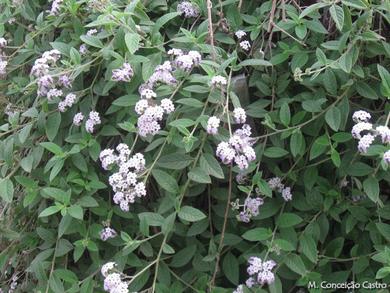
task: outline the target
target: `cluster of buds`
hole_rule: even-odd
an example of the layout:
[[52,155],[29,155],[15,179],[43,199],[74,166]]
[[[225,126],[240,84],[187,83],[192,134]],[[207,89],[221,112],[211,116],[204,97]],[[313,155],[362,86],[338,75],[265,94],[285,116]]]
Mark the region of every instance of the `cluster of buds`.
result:
[[256,155],[254,150],[252,146],[255,141],[250,137],[251,133],[251,129],[249,125],[245,124],[241,128],[236,130],[232,136],[230,137],[228,142],[220,142],[217,147],[216,154],[224,164],[230,164],[234,161],[240,170],[246,170],[249,166],[249,162],[256,160]]
[[[388,145],[390,142],[390,129],[386,126],[382,125],[374,127],[369,121],[371,119],[371,115],[365,111],[360,110],[353,113],[352,119],[356,123],[352,128],[351,133],[354,138],[359,140],[358,145],[358,149],[360,153],[367,153],[368,149],[372,144],[376,140],[374,139],[378,137],[382,143]],[[383,160],[388,164],[390,164],[390,149],[383,154]]]
[[109,262],[105,264],[104,264],[101,269],[101,273],[104,278],[104,290],[110,293],[127,293],[129,292],[128,287],[128,282],[124,281],[123,278],[123,274],[119,272],[116,268],[117,264],[113,262]]
[[281,178],[279,177],[274,177],[270,179],[269,178],[268,183],[269,187],[274,191],[280,192],[282,196],[285,202],[293,200],[292,199],[291,187],[285,187],[285,185],[281,182]]
[[247,34],[246,32],[242,30],[239,30],[235,32],[235,35],[239,42],[239,46],[245,51],[249,51],[251,47],[250,41],[242,39],[247,36]]
[[126,144],[121,143],[116,148],[117,153],[112,149],[105,149],[100,154],[100,160],[104,169],[106,170],[110,169],[113,165],[117,165],[118,171],[112,174],[109,178],[109,183],[115,193],[113,198],[114,202],[120,206],[121,210],[125,211],[129,211],[129,204],[134,203],[137,197],[142,197],[146,195],[146,188],[144,183],[137,180],[138,176],[145,167],[145,161],[144,156],[140,153],[135,154],[134,156],[130,157],[130,150]]
[[211,78],[211,83],[210,81],[211,86],[219,88],[223,88],[222,87],[227,85],[227,79],[224,77],[220,75],[216,75]]
[[57,16],[60,12],[61,5],[63,2],[63,0],[54,0],[52,4],[51,9],[47,12],[49,12],[49,15],[53,16]]
[[108,239],[115,238],[117,236],[117,232],[112,228],[108,226],[106,227],[104,227],[100,232],[100,237],[102,241],[107,241]]
[[152,99],[157,96],[153,90],[145,88],[141,92],[141,99],[136,103],[135,108],[136,114],[140,115],[137,122],[138,128],[138,132],[140,136],[144,137],[148,135],[155,135],[161,129],[160,122],[163,118],[163,113],[168,114],[174,111],[175,108],[173,102],[169,99],[166,98],[161,100],[160,105],[157,104],[155,99]]
[[197,6],[188,1],[184,1],[180,3],[179,3],[177,7],[177,11],[186,18],[195,18],[199,16],[199,10]]
[[69,93],[65,98],[64,100],[59,102],[58,107],[59,111],[61,112],[65,112],[67,109],[68,108],[72,107],[73,104],[75,104],[76,100],[77,99],[75,94],[71,93]]
[[238,220],[245,223],[249,223],[252,217],[258,216],[259,212],[259,207],[264,204],[264,200],[262,198],[258,197],[254,198],[250,197],[247,197],[245,201],[243,206],[243,210],[241,211],[237,217]]
[[270,285],[275,281],[275,277],[272,269],[276,266],[276,262],[272,260],[263,261],[258,257],[250,257],[248,261],[249,267],[248,265],[247,272],[251,276],[246,282],[246,286],[251,289],[253,286],[258,285],[262,286],[266,284]]
[[3,54],[3,50],[7,45],[7,40],[5,38],[1,37],[0,40],[0,77],[2,77],[6,75],[6,68],[8,64],[8,62],[2,58],[6,57],[5,56],[4,52]]
[[[99,113],[95,111],[91,111],[85,124],[85,128],[88,133],[93,133],[95,129],[95,126],[101,124],[101,121]],[[85,117],[84,116],[81,112],[78,112],[73,118],[73,124],[76,126],[80,126],[82,123]]]
[[130,64],[128,63],[123,63],[122,67],[118,69],[114,69],[112,72],[112,80],[115,81],[120,81],[129,82],[133,76],[134,74],[133,70]]
[[[72,86],[72,82],[69,76],[66,74],[60,75],[57,79],[50,74],[50,70],[51,66],[54,66],[61,56],[61,54],[58,50],[54,49],[49,51],[44,52],[41,57],[36,60],[31,70],[31,75],[37,77],[37,96],[45,96],[50,101],[62,97],[64,93],[63,89],[66,90],[70,89]],[[67,107],[71,107],[75,103],[76,99],[76,95],[69,93],[65,98],[65,100],[59,102],[58,107],[59,111],[65,112]]]

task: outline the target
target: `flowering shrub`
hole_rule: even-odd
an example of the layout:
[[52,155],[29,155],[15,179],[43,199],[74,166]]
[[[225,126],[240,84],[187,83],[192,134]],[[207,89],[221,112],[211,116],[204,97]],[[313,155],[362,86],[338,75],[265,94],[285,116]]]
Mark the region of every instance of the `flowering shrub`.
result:
[[321,284],[386,284],[390,282],[390,233],[389,174],[390,154],[389,105],[390,91],[389,6],[386,1],[347,0],[335,1],[222,1],[200,0],[186,1],[56,0],[52,1],[2,0],[1,4],[0,45],[0,87],[2,112],[0,121],[0,292],[237,292],[291,292]]

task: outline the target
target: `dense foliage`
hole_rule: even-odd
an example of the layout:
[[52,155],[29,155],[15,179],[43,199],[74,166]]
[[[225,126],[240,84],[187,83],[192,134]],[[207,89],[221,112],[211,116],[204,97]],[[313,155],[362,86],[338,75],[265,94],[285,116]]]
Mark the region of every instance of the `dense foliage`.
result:
[[381,286],[390,283],[390,225],[389,180],[390,148],[389,111],[390,85],[389,2],[385,0],[289,1],[195,0],[191,2],[120,0],[0,0],[0,94],[2,111],[0,121],[0,292],[234,292],[289,292],[315,284],[351,286],[365,292],[368,286]]

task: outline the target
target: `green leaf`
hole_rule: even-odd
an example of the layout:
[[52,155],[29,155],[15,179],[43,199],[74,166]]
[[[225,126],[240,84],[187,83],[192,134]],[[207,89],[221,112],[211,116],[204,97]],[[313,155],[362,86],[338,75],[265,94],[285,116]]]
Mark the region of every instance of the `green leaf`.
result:
[[130,54],[134,54],[139,48],[139,45],[141,38],[138,34],[134,33],[126,33],[125,36],[125,42]]
[[191,126],[195,124],[195,121],[194,121],[190,119],[185,118],[181,119],[178,119],[173,121],[169,123],[170,126],[175,127],[187,127]]
[[272,63],[268,61],[261,59],[247,59],[238,64],[238,66],[272,66]]
[[322,136],[317,138],[314,142],[311,148],[310,153],[310,160],[312,160],[324,153],[328,147],[329,142],[328,141],[327,137],[324,135]]
[[193,160],[191,156],[185,154],[173,153],[171,154],[165,155],[161,157],[160,158],[157,162],[156,165],[157,166],[168,169],[177,170],[181,170],[190,165]]
[[181,104],[196,108],[201,108],[205,105],[202,102],[194,98],[183,98],[178,100],[175,102]]
[[381,91],[384,96],[390,97],[390,74],[387,69],[382,66],[378,64],[377,67],[378,71],[382,81],[381,86]]
[[329,4],[321,2],[310,5],[308,5],[301,13],[299,16],[300,20],[301,19],[306,16],[320,9],[329,5]]
[[291,270],[296,273],[302,276],[306,274],[306,269],[305,265],[302,260],[301,257],[295,254],[290,254],[286,256],[285,261],[286,266]]
[[390,226],[389,224],[381,223],[376,223],[376,226],[378,230],[387,241],[390,241]]
[[220,179],[224,179],[224,174],[222,169],[219,163],[214,156],[209,153],[204,153],[200,159],[200,165],[203,170],[208,174]]
[[263,228],[255,228],[245,232],[242,236],[245,240],[252,241],[262,241],[268,239],[272,236],[272,231],[268,228],[269,229]]
[[174,18],[180,15],[180,13],[178,12],[172,12],[170,13],[164,14],[164,15],[157,19],[157,20],[153,27],[152,34],[153,35],[154,35],[159,31],[161,27]]
[[177,182],[172,176],[165,172],[157,169],[153,169],[152,172],[152,174],[158,184],[165,190],[172,193],[176,193],[179,191],[179,187]]
[[283,103],[280,109],[279,118],[283,125],[287,127],[289,124],[291,119],[291,115],[289,105],[287,103]]
[[371,176],[366,179],[365,179],[363,183],[363,187],[364,191],[369,198],[374,202],[378,202],[380,190],[379,185],[378,179],[372,176]]
[[302,252],[311,262],[316,263],[317,263],[317,257],[318,253],[316,244],[313,238],[309,235],[303,235],[300,241],[300,247],[302,251]]
[[376,279],[382,279],[389,275],[390,273],[390,267],[388,266],[386,267],[384,267],[378,270],[376,274]]
[[51,141],[54,140],[54,139],[58,133],[59,128],[61,123],[61,114],[58,112],[56,112],[49,115],[45,126],[47,138]]
[[339,31],[342,31],[342,29],[344,25],[344,13],[343,8],[335,4],[330,7],[330,14],[336,25]]
[[237,259],[233,254],[229,252],[225,256],[222,263],[222,270],[228,280],[235,285],[238,285],[239,279],[239,263]]
[[80,37],[81,41],[82,41],[87,44],[93,47],[102,48],[104,47],[103,43],[95,36],[93,36],[81,35]]
[[288,154],[288,151],[285,150],[279,147],[268,147],[264,152],[264,156],[271,158],[279,158],[284,156]]
[[67,210],[70,216],[72,216],[74,218],[81,220],[83,220],[83,210],[81,206],[77,205],[71,205]]
[[12,180],[8,178],[4,178],[0,179],[0,195],[3,200],[8,203],[11,203],[14,195],[14,186]]
[[341,114],[340,110],[336,107],[332,107],[326,112],[325,117],[325,119],[327,123],[331,128],[332,130],[337,131],[338,131],[340,126],[341,120]]
[[51,206],[47,208],[40,213],[38,217],[46,217],[53,214],[57,213],[61,208],[58,206]]
[[190,206],[183,206],[180,210],[178,214],[179,218],[180,218],[183,220],[190,222],[196,222],[206,218],[206,215],[201,211],[200,210]]
[[54,154],[58,156],[62,155],[63,153],[63,151],[61,147],[54,143],[50,142],[43,142],[39,144]]
[[297,214],[291,213],[284,213],[278,217],[277,222],[277,223],[280,228],[284,228],[291,227],[297,225],[303,221],[303,219],[299,216]]
[[209,175],[201,168],[200,167],[196,167],[192,169],[188,174],[189,179],[190,179],[195,182],[202,183],[211,183],[211,179]]
[[295,158],[298,154],[302,154],[305,150],[305,140],[303,134],[300,132],[302,131],[296,131],[291,135],[290,142],[290,147],[291,153]]
[[51,187],[46,187],[42,189],[41,194],[43,197],[48,198],[52,198],[59,202],[66,204],[68,204],[70,201],[71,194],[69,189],[69,192],[66,192],[60,189]]

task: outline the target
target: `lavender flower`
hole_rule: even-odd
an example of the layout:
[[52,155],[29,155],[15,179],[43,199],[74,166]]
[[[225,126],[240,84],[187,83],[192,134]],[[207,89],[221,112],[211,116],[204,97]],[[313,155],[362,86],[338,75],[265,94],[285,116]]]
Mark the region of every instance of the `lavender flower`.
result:
[[69,76],[65,74],[61,76],[60,76],[58,80],[58,83],[62,86],[67,88],[71,88],[72,84],[72,82]]
[[247,169],[251,161],[255,160],[256,156],[254,151],[252,147],[253,141],[250,137],[251,133],[251,129],[250,126],[245,124],[242,128],[235,131],[232,137],[230,137],[229,142],[221,142],[217,148],[216,155],[220,158],[223,163],[228,164],[232,163],[234,159],[234,161],[241,170]]
[[199,16],[199,10],[195,5],[190,2],[186,1],[182,1],[184,2],[179,3],[177,7],[177,11],[186,18],[194,18]]
[[101,124],[101,122],[100,117],[98,112],[92,111],[89,113],[89,117],[86,122],[86,131],[90,133],[93,133],[94,131],[94,127],[97,125]]
[[64,0],[54,0],[50,11],[49,10],[49,14],[52,16],[55,16],[59,14],[60,10],[60,7],[63,1]]
[[353,121],[356,123],[362,122],[366,122],[371,119],[371,115],[367,112],[362,110],[361,110],[354,112],[354,113],[352,117]]
[[370,134],[367,134],[360,138],[358,145],[358,148],[359,152],[364,153],[366,153],[368,149],[371,145],[375,138],[376,137]]
[[86,35],[88,36],[92,36],[96,34],[97,34],[98,30],[97,32],[97,29],[91,29],[87,31]]
[[282,196],[283,198],[286,202],[292,200],[291,188],[289,187],[285,187],[282,191]]
[[80,112],[76,114],[75,115],[73,119],[73,124],[77,126],[80,126],[82,122],[84,119],[84,115]]
[[101,274],[105,277],[107,277],[112,270],[116,267],[116,263],[114,262],[109,262],[105,264],[104,264],[101,269]]
[[174,111],[175,109],[173,102],[169,99],[165,98],[166,99],[162,99],[161,102],[160,106],[163,108],[164,112],[164,113],[168,114]]
[[123,63],[122,67],[118,69],[114,69],[112,72],[112,80],[117,81],[121,81],[128,82],[130,81],[134,74],[133,70],[130,64],[128,63]]
[[275,279],[274,272],[273,274],[272,270],[276,265],[276,264],[273,260],[263,261],[258,257],[250,257],[248,261],[249,267],[248,265],[247,271],[250,276],[251,276],[246,283],[248,287],[252,287],[257,284],[263,286],[264,284],[268,284],[269,285],[273,283]]
[[100,155],[100,159],[102,163],[102,167],[107,170],[111,166],[115,164],[118,166],[119,170],[111,175],[109,178],[109,183],[115,193],[113,199],[114,202],[120,206],[123,211],[129,211],[129,204],[136,202],[135,201],[136,197],[142,197],[146,195],[146,188],[144,182],[137,182],[138,174],[145,169],[145,160],[142,154],[138,153],[131,157],[130,156],[130,151],[127,145],[123,144],[119,144],[116,149],[117,153],[114,153],[114,150],[110,149],[103,150]]
[[354,139],[360,139],[361,137],[361,132],[364,131],[368,131],[372,130],[372,124],[367,122],[360,122],[356,124],[352,127],[351,133]]
[[234,119],[236,123],[241,123],[241,124],[246,122],[246,113],[244,109],[242,108],[235,108],[233,114],[234,112]]
[[79,48],[79,52],[81,55],[85,55],[87,53],[88,49],[86,44],[81,44]]
[[388,164],[390,164],[390,150],[389,150],[385,152],[383,156],[383,160]]
[[215,75],[217,76],[213,76],[211,80],[211,85],[217,87],[219,87],[227,85],[227,81],[226,78],[220,75]]
[[5,38],[1,37],[0,38],[0,48],[3,48],[7,46],[7,40]]
[[115,238],[117,235],[116,231],[110,227],[106,227],[102,229],[100,233],[100,237],[102,241],[106,241],[111,238]]
[[0,59],[0,76],[5,76],[6,74],[6,68],[8,64],[8,62]]
[[380,136],[383,144],[388,143],[390,142],[390,129],[386,126],[377,126],[375,130]]
[[245,31],[241,30],[239,30],[235,32],[235,36],[239,39],[240,39],[246,36],[247,35]]
[[169,50],[168,50],[167,54],[173,56],[179,56],[183,55],[183,51],[180,49],[173,48]]
[[239,43],[239,44],[242,49],[246,51],[249,51],[251,47],[251,45],[249,41],[246,40]]
[[218,133],[218,129],[220,125],[220,119],[214,116],[213,116],[209,118],[207,124],[207,133],[213,135],[217,134]]

